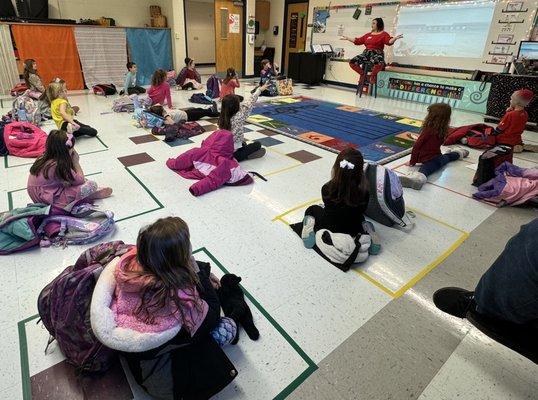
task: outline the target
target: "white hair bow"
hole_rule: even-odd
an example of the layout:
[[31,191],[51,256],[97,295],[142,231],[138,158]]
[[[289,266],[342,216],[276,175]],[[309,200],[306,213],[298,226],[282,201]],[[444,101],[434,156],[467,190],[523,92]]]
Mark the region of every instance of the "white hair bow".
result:
[[355,166],[354,164],[344,159],[340,163],[340,168],[346,169],[353,170]]

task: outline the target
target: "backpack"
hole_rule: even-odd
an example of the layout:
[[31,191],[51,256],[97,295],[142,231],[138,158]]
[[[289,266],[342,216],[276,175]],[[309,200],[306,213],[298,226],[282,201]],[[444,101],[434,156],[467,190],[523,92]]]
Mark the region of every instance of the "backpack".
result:
[[19,113],[21,108],[23,108],[25,112],[27,121],[32,124],[38,126],[41,124],[42,118],[40,107],[37,100],[34,99],[28,95],[26,93],[19,96],[15,99],[13,103],[12,114],[12,118],[17,121],[20,121]]
[[365,215],[374,220],[386,226],[392,226],[396,224],[402,227],[409,226],[403,219],[406,213],[402,187],[399,179],[395,172],[381,165],[364,163],[364,172],[368,182],[369,194],[369,202]]
[[512,163],[513,158],[513,154],[511,146],[503,145],[499,145],[491,149],[485,151],[480,155],[477,169],[475,175],[474,175],[472,184],[477,187],[490,180],[495,177],[495,169],[505,161]]
[[208,105],[212,104],[212,98],[208,96],[201,93],[195,93],[190,97],[189,101],[195,103],[200,104],[204,104]]
[[39,245],[41,238],[37,231],[37,229],[43,219],[47,217],[51,211],[51,206],[46,204],[32,203],[26,207],[18,208],[8,211],[0,213],[0,255],[6,255],[25,250]]
[[76,367],[78,372],[104,372],[114,363],[116,353],[99,342],[92,331],[90,320],[90,305],[94,287],[100,274],[105,266],[115,258],[125,253],[130,248],[121,241],[102,243],[90,248],[81,254],[74,265],[68,267],[40,292],[37,303],[40,319],[49,333],[50,337],[47,346],[55,340],[67,361]]
[[161,127],[155,127],[151,130],[153,135],[165,135],[164,142],[170,142],[176,139],[186,139],[200,134],[205,133],[205,129],[201,125],[196,122],[188,122],[180,124],[164,125]]
[[281,80],[277,80],[276,82],[278,95],[282,96],[286,96],[293,95],[293,86],[292,79],[283,79]]
[[28,88],[25,82],[20,82],[22,83],[19,83],[12,88],[10,92],[11,96],[15,97],[18,96],[28,90]]
[[47,136],[45,132],[36,126],[28,122],[12,122],[5,125],[3,134],[4,142],[10,154],[18,157],[33,158],[41,156],[45,152],[45,148]]
[[100,211],[90,204],[85,203],[72,207],[69,215],[55,215],[47,217],[41,224],[38,229],[38,235],[48,237],[52,243],[66,246],[70,244],[79,245],[95,242],[113,232],[115,228],[114,215],[112,211]]
[[207,81],[206,85],[207,87],[206,96],[212,99],[217,98],[220,96],[220,80],[217,75],[212,75]]
[[107,96],[116,94],[117,92],[116,86],[114,84],[110,83],[111,84],[99,84],[95,85],[92,87],[94,94],[99,95]]
[[135,110],[133,116],[134,119],[137,120],[139,127],[148,128],[150,129],[154,127],[161,127],[164,123],[164,119],[155,114],[152,113],[141,108]]
[[114,100],[112,106],[112,110],[115,112],[134,112],[134,103],[132,99],[128,96],[123,96],[119,98]]

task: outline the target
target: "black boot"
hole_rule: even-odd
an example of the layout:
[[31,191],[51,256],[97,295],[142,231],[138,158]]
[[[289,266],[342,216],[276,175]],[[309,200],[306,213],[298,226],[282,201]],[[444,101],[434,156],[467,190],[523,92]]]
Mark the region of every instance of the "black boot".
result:
[[465,318],[466,314],[471,308],[474,309],[476,305],[474,301],[474,292],[459,288],[453,287],[447,287],[437,290],[433,295],[433,301],[437,308],[444,312],[459,318]]

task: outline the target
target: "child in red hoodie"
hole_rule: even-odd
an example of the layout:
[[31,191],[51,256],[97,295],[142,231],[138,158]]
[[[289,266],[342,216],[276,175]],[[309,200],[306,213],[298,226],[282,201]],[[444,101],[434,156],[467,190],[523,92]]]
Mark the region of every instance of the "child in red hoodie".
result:
[[[525,108],[532,101],[534,94],[530,89],[522,89],[514,92],[511,97],[510,105],[493,134],[496,135],[496,143],[512,146],[515,152],[522,152],[524,148],[522,139],[522,134],[525,129],[528,118],[528,114]],[[534,150],[529,148],[526,150]]]
[[403,186],[419,190],[427,181],[427,177],[437,171],[450,162],[467,157],[469,153],[466,149],[457,148],[450,152],[442,154],[440,148],[444,141],[448,133],[451,114],[451,108],[448,104],[442,103],[437,103],[429,106],[427,115],[423,123],[419,137],[413,147],[409,165],[422,164],[417,172],[414,172],[406,176],[400,176],[400,180]]

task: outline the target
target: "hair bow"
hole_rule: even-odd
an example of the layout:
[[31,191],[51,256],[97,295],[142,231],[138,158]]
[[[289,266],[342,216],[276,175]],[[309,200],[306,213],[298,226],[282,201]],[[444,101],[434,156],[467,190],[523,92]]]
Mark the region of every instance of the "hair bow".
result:
[[354,164],[344,159],[340,163],[340,168],[346,169],[353,170],[355,166]]
[[69,133],[67,135],[67,141],[65,143],[68,148],[72,148],[73,146],[73,134]]

